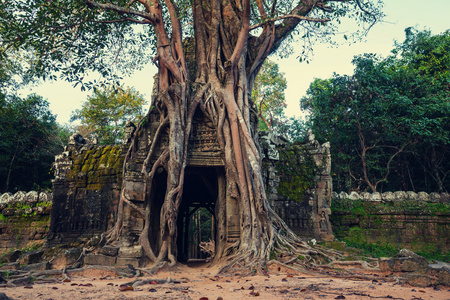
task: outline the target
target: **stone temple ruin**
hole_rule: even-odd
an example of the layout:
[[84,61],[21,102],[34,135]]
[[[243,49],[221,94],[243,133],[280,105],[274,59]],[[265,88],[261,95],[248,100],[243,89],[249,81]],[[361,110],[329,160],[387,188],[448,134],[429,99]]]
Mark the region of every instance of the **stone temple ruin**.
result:
[[[126,134],[123,145],[103,146],[92,144],[79,135],[72,136],[68,146],[62,154],[56,157],[54,166],[55,178],[53,185],[53,205],[50,229],[48,236],[48,245],[68,244],[80,240],[87,240],[104,232],[113,226],[117,211],[122,183],[123,161],[136,127],[130,123],[126,126]],[[191,258],[198,258],[199,254],[192,253],[189,246],[189,225],[192,214],[201,207],[210,213],[215,232],[221,227],[221,234],[215,234],[215,242],[232,243],[240,236],[238,205],[231,199],[226,199],[226,179],[222,154],[213,127],[201,114],[195,117],[189,144],[184,190],[178,221],[178,260],[182,261]],[[331,187],[329,144],[319,145],[312,135],[307,143],[292,147],[301,147],[311,155],[319,167],[315,177],[315,186],[309,189],[302,199],[289,199],[276,191],[282,177],[277,168],[279,161],[279,150],[287,147],[285,141],[270,135],[263,135],[260,139],[264,160],[264,174],[269,201],[276,211],[299,236],[319,240],[328,240],[333,238],[329,220],[332,186]],[[159,119],[157,114],[151,113],[142,135],[139,139],[138,154],[136,160],[126,166],[125,174],[128,185],[126,198],[139,207],[143,206],[142,191],[147,188],[140,171],[151,139],[155,132]],[[131,209],[126,209],[122,234],[118,246],[118,257],[114,264],[127,263],[138,265],[142,260],[142,249],[136,246],[144,222],[141,216]],[[164,169],[160,167],[154,179],[155,188],[150,196],[153,209],[159,210],[163,202],[167,175]],[[153,157],[157,157],[168,144],[168,137],[163,135]],[[226,224],[215,224],[218,214],[225,214]],[[154,220],[153,228],[157,228],[160,220]],[[219,202],[225,203],[224,208],[217,208]]]

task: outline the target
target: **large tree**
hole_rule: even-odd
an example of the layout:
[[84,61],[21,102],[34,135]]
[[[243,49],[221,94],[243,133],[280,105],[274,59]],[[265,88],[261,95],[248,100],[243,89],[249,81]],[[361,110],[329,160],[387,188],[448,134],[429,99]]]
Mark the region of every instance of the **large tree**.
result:
[[384,59],[370,54],[362,55],[354,58],[355,70],[352,76],[335,75],[329,79],[317,79],[311,84],[306,97],[302,98],[302,106],[311,112],[312,129],[320,141],[330,141],[333,160],[333,173],[337,175],[334,186],[342,190],[369,190],[373,192],[385,190],[424,190],[431,192],[448,190],[448,161],[450,138],[450,102],[449,87],[450,61],[448,53],[450,49],[450,35],[449,31],[433,36],[428,31],[418,32],[409,27],[406,31],[406,40],[394,49],[394,54]]
[[[160,211],[153,212],[136,209],[145,216],[145,224],[140,239],[147,257],[154,262],[176,262],[177,217],[183,190],[188,144],[194,114],[198,108],[215,125],[218,141],[223,152],[227,182],[226,195],[236,200],[239,207],[240,239],[226,249],[216,249],[216,259],[228,258],[230,267],[237,263],[255,267],[268,260],[276,242],[291,248],[298,240],[268,206],[261,170],[261,160],[257,140],[256,112],[251,96],[254,80],[267,56],[281,49],[288,51],[293,38],[305,41],[304,53],[308,52],[310,41],[316,38],[330,38],[326,34],[334,31],[341,18],[348,17],[357,23],[363,33],[382,17],[379,1],[345,0],[254,1],[204,0],[137,0],[125,1],[81,0],[33,1],[11,0],[0,4],[0,26],[2,42],[8,44],[9,49],[34,49],[38,59],[34,61],[32,73],[48,77],[56,71],[67,80],[83,83],[83,74],[89,70],[95,70],[105,76],[115,75],[112,66],[117,65],[125,72],[141,65],[151,57],[144,51],[150,48],[154,55],[152,60],[159,67],[151,106],[162,116],[152,144],[156,144],[162,132],[169,130],[169,146],[152,166],[150,162],[155,148],[150,146],[142,174],[150,183],[158,167],[163,166],[167,172],[165,200]],[[111,242],[118,238],[122,229],[125,205],[132,206],[123,187],[116,225],[108,237]],[[160,233],[149,232],[149,221],[159,213]],[[134,158],[137,143],[132,142],[124,163]],[[149,234],[159,236],[157,245],[150,245]],[[128,186],[125,178],[122,186]]]
[[26,191],[51,188],[51,166],[54,161],[55,155],[61,152],[64,148],[59,134],[61,130],[56,122],[56,117],[48,109],[49,103],[40,96],[33,94],[24,99],[14,96],[4,96],[0,95],[0,192],[14,192],[20,190]]

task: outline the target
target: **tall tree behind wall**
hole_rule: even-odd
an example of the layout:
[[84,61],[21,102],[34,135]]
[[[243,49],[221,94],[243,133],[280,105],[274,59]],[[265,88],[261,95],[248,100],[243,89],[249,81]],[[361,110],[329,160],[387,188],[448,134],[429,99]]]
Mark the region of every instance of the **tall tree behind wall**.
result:
[[18,190],[28,191],[34,189],[46,189],[51,188],[51,180],[53,173],[51,170],[51,165],[54,161],[54,157],[64,149],[59,135],[60,129],[56,122],[56,118],[48,109],[49,103],[40,96],[33,94],[24,99],[14,96],[0,98],[0,191],[5,192],[14,192]]
[[443,191],[449,190],[450,103],[449,87],[450,61],[448,53],[450,49],[450,35],[448,31],[432,37],[429,31],[417,32],[408,27],[406,40],[394,50],[394,55],[384,59],[368,54],[356,57],[353,62],[356,66],[354,76],[343,76],[335,75],[332,79],[314,80],[308,91],[308,96],[302,99],[302,105],[312,113],[312,128],[317,137],[331,142],[335,188],[342,190],[357,190],[384,191],[388,190]]

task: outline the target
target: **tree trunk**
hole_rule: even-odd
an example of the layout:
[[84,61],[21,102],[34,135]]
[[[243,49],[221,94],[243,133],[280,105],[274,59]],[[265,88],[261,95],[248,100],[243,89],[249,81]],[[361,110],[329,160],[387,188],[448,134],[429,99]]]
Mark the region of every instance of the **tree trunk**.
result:
[[[184,176],[187,160],[188,143],[194,115],[198,110],[213,124],[222,153],[225,172],[225,182],[219,181],[219,189],[225,189],[225,201],[236,201],[239,213],[240,235],[234,244],[216,243],[215,262],[224,262],[224,271],[239,265],[262,271],[262,267],[268,259],[275,243],[292,249],[298,246],[306,246],[268,206],[262,175],[261,160],[257,138],[257,112],[250,96],[254,79],[266,58],[301,20],[294,18],[279,26],[269,22],[262,26],[262,32],[258,38],[249,36],[250,1],[235,2],[223,1],[213,1],[207,5],[200,0],[194,0],[193,5],[194,38],[181,40],[181,26],[177,18],[177,12],[171,1],[164,1],[171,15],[172,33],[169,39],[164,27],[162,12],[158,6],[143,3],[151,14],[150,22],[154,28],[157,39],[157,60],[159,70],[150,111],[147,117],[147,124],[151,113],[157,111],[160,119],[159,124],[148,144],[147,156],[142,165],[141,173],[148,185],[142,190],[139,198],[146,203],[141,207],[128,198],[134,187],[133,182],[127,179],[128,167],[138,160],[139,141],[145,133],[145,127],[138,127],[125,159],[124,165],[122,190],[115,227],[107,234],[110,242],[118,240],[121,236],[127,207],[144,218],[144,224],[139,240],[148,259],[159,265],[166,261],[173,265],[177,258],[177,219],[183,192]],[[167,171],[166,191],[161,207],[152,202],[150,195],[155,192],[155,175],[160,166]],[[218,203],[216,207],[218,230],[218,235],[224,231],[224,203]],[[315,6],[315,0],[298,5],[293,11],[297,15],[306,15]],[[155,148],[168,129],[168,148],[157,156]],[[258,1],[258,8],[263,15],[265,10]],[[154,225],[155,220],[159,220],[159,226]],[[186,66],[196,66],[190,69]]]

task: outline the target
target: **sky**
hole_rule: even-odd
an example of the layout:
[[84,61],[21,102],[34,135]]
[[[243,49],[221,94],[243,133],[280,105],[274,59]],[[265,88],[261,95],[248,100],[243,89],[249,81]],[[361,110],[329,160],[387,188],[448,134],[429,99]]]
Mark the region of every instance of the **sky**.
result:
[[[326,44],[316,44],[313,49],[313,55],[309,63],[299,62],[295,53],[288,58],[280,59],[275,57],[269,58],[278,63],[287,80],[287,88],[285,92],[287,105],[286,112],[287,117],[303,117],[305,113],[300,110],[299,101],[305,94],[311,82],[316,78],[327,79],[335,73],[342,75],[350,75],[354,72],[351,62],[354,56],[365,53],[375,53],[386,57],[394,47],[394,41],[402,42],[405,36],[404,29],[413,26],[421,30],[426,29],[431,30],[432,34],[438,34],[450,28],[450,22],[448,17],[450,10],[450,0],[384,0],[385,6],[383,11],[386,15],[384,22],[376,24],[369,32],[364,42],[358,42],[350,45],[344,44],[332,48]],[[79,87],[74,88],[71,83],[62,81],[46,82],[39,85],[25,88],[19,93],[23,96],[33,93],[43,96],[50,104],[50,109],[52,113],[57,115],[57,121],[61,124],[69,123],[70,116],[73,111],[80,108],[82,104],[92,92],[82,92]],[[127,86],[131,86],[144,95],[149,103],[153,84],[153,76],[157,70],[155,66],[150,63],[140,71],[135,72],[133,76],[124,78],[123,83]],[[342,29],[343,34],[348,30]]]

